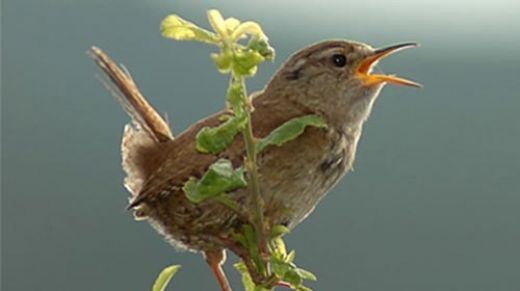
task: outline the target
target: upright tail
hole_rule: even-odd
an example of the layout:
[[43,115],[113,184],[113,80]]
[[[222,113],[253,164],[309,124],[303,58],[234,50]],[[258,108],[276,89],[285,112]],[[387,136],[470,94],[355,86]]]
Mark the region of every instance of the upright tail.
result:
[[105,53],[100,49],[96,47],[92,47],[89,54],[105,74],[110,83],[106,81],[103,82],[121,104],[124,109],[131,117],[133,122],[125,126],[121,148],[122,154],[122,162],[123,168],[127,174],[125,181],[125,185],[134,197],[138,195],[143,185],[158,166],[162,159],[165,153],[164,149],[168,142],[174,139],[173,135],[167,123],[147,101],[141,93],[126,69],[115,64],[113,60]]

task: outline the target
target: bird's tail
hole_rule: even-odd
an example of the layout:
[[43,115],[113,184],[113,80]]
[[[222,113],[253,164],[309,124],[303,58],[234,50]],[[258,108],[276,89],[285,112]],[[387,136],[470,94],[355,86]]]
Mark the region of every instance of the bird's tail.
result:
[[122,154],[122,164],[127,176],[125,179],[125,185],[134,197],[138,195],[143,185],[150,176],[160,161],[164,153],[164,147],[174,138],[172,133],[168,124],[147,101],[140,92],[137,86],[128,72],[124,67],[120,67],[105,53],[100,49],[96,47],[92,47],[89,54],[105,74],[107,79],[102,81],[120,103],[124,109],[131,117],[133,122],[125,126],[121,148]]

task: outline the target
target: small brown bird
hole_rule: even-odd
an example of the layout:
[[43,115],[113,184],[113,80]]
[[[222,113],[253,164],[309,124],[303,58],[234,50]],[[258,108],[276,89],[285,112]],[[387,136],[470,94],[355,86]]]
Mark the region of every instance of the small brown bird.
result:
[[[421,86],[414,82],[391,75],[371,74],[372,68],[381,58],[400,50],[417,45],[413,43],[400,44],[381,49],[375,49],[363,43],[339,40],[330,40],[309,46],[292,55],[282,66],[267,85],[253,100],[255,110],[252,115],[254,135],[260,139],[285,122],[293,118],[313,114],[321,116],[327,123],[327,128],[307,127],[304,133],[295,139],[279,147],[273,146],[258,154],[259,182],[265,203],[265,217],[270,225],[283,224],[292,229],[308,216],[324,196],[352,166],[363,126],[382,87],[387,83],[412,86]],[[204,253],[223,290],[230,290],[220,266],[224,258],[224,250],[229,249],[241,256],[241,251],[230,237],[232,232],[247,222],[226,207],[210,199],[198,204],[191,203],[181,189],[190,177],[200,178],[212,163],[221,158],[228,158],[236,168],[242,165],[245,152],[243,138],[239,135],[228,149],[218,155],[204,154],[197,151],[195,136],[203,126],[215,127],[222,122],[223,111],[197,122],[175,138],[166,123],[142,96],[128,73],[120,69],[99,48],[93,48],[92,55],[115,85],[115,94],[134,121],[125,127],[122,145],[123,167],[127,174],[125,185],[132,195],[130,206],[134,209],[136,218],[148,220],[154,228],[176,246]],[[243,205],[250,205],[252,197],[246,187],[229,194]]]

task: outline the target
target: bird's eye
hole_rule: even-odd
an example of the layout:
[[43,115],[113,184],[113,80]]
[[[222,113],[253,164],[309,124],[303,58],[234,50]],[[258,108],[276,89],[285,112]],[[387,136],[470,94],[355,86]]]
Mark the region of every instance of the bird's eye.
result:
[[341,54],[336,54],[332,56],[332,61],[335,66],[340,67],[344,67],[346,64],[346,59],[345,55]]

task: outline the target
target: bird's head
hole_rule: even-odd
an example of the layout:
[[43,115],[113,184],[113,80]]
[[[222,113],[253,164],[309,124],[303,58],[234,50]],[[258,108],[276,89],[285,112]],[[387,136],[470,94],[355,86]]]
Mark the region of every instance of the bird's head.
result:
[[383,58],[400,50],[418,46],[414,43],[404,43],[379,49],[375,49],[366,44],[352,41],[338,40],[331,40],[318,43],[307,47],[293,54],[279,70],[268,86],[266,90],[276,90],[280,92],[273,95],[282,95],[326,115],[341,115],[349,117],[365,119],[369,112],[373,102],[381,89],[386,84],[391,84],[420,87],[419,83],[392,75],[372,73],[374,66]]

